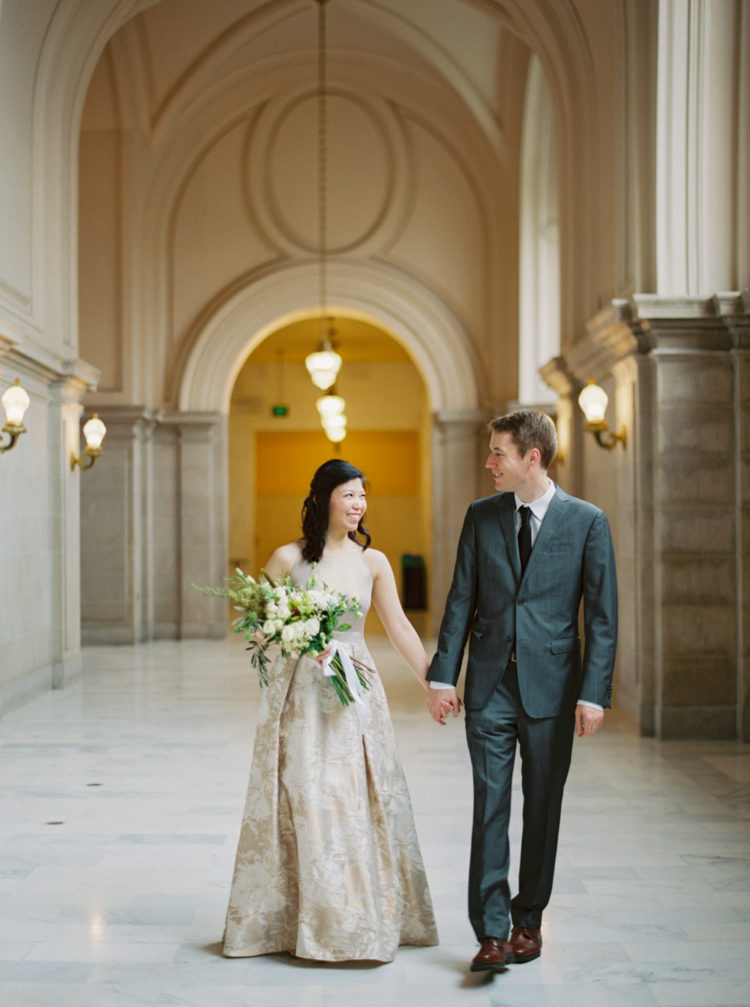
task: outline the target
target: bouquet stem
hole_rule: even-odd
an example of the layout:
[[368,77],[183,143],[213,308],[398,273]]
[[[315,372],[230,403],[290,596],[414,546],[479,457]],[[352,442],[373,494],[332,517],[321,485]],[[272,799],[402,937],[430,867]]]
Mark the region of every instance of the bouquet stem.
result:
[[[334,671],[333,675],[328,676],[340,702],[344,706],[351,704],[354,700],[346,680],[345,672],[338,653],[331,659],[329,667]],[[368,690],[371,686],[369,681],[364,673],[367,669],[360,662],[353,660],[354,667],[360,684],[363,690]]]

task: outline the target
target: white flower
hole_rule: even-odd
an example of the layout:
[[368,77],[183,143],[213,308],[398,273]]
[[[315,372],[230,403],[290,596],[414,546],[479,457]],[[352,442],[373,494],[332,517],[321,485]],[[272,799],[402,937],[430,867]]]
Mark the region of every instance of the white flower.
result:
[[307,620],[304,625],[306,634],[311,638],[316,637],[320,630],[320,623],[318,618],[313,617]]
[[281,638],[283,643],[293,643],[298,636],[297,629],[298,624],[291,623],[284,626],[281,631]]
[[274,635],[276,631],[276,625],[273,621],[269,620],[263,624],[262,631],[265,636],[270,637]]

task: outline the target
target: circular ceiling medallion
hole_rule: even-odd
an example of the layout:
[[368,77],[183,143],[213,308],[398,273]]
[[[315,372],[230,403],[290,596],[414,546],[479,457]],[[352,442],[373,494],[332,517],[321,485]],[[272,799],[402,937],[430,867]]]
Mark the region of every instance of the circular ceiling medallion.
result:
[[[366,250],[384,226],[393,208],[396,156],[405,157],[400,131],[392,116],[378,114],[358,96],[330,88],[326,99],[327,125],[326,247],[329,254]],[[273,242],[289,253],[315,253],[319,247],[319,150],[317,93],[308,91],[284,102],[270,102],[255,122],[249,137],[248,156],[249,202],[252,213]]]

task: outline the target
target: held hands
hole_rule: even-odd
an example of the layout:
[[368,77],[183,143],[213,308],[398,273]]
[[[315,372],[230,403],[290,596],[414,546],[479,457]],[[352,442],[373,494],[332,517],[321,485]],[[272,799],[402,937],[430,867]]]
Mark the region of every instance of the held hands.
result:
[[444,726],[446,725],[446,718],[451,711],[454,717],[458,716],[462,707],[462,702],[458,697],[455,688],[443,689],[436,689],[428,688],[426,697],[428,710],[435,721]]
[[332,653],[335,645],[331,642],[325,650],[316,654],[309,655],[312,660],[313,660],[322,667],[325,661]]

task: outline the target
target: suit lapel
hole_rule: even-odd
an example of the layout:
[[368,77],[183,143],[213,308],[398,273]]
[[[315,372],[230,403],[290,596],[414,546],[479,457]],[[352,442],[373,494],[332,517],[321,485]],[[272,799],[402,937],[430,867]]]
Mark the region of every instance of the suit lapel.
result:
[[500,503],[500,521],[509,559],[516,581],[521,582],[521,567],[516,528],[515,507],[514,493],[507,493],[502,496]]

